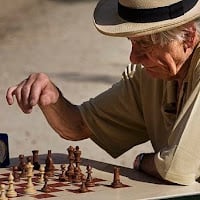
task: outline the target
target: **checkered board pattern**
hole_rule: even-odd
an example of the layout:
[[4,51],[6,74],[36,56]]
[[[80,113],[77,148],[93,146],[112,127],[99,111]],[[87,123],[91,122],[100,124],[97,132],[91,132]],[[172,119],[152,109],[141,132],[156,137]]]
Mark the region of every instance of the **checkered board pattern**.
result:
[[[120,178],[121,181],[124,185],[124,187],[115,189],[110,186],[113,180],[113,173],[111,173],[93,168],[92,176],[95,183],[95,187],[90,187],[88,192],[84,193],[79,193],[80,184],[71,183],[65,182],[61,182],[57,179],[61,173],[60,169],[60,165],[56,164],[56,169],[54,177],[49,178],[48,185],[53,188],[51,193],[47,193],[41,192],[42,185],[37,182],[38,178],[38,171],[34,171],[33,183],[37,192],[35,195],[28,195],[24,194],[24,188],[27,183],[27,179],[21,179],[20,182],[15,182],[14,185],[15,189],[17,192],[18,196],[14,198],[10,198],[9,200],[36,200],[40,199],[49,200],[102,200],[122,200],[153,200],[170,199],[173,197],[180,197],[194,195],[198,195],[196,199],[200,199],[200,184],[196,183],[190,186],[184,186],[162,183],[156,181],[150,177],[146,176],[143,174],[127,168],[124,169],[123,167],[119,170],[122,172]],[[11,170],[7,168],[0,168],[0,183],[6,184],[6,190],[8,187],[8,177]],[[82,173],[87,176],[86,170],[86,166],[81,166]],[[103,169],[107,169],[108,166],[104,166]]]
[[[48,181],[48,186],[52,188],[52,191],[49,193],[45,193],[41,191],[41,188],[45,185],[43,184],[38,183],[39,172],[38,171],[34,171],[34,175],[32,179],[32,181],[37,192],[33,195],[28,195],[24,193],[24,187],[25,189],[27,183],[27,179],[25,178],[21,178],[19,182],[14,182],[14,186],[15,190],[17,193],[17,197],[16,197],[12,199],[21,200],[35,200],[39,199],[60,200],[71,199],[69,200],[82,199],[96,199],[95,195],[98,195],[102,197],[101,194],[102,192],[109,191],[116,192],[114,191],[118,190],[129,187],[129,186],[124,184],[124,187],[122,188],[115,189],[110,186],[112,179],[113,174],[110,174],[110,180],[107,180],[101,177],[101,176],[98,172],[97,175],[99,176],[95,176],[95,172],[99,171],[94,169],[93,170],[93,181],[95,182],[95,186],[93,187],[88,187],[89,191],[85,193],[80,193],[79,190],[81,183],[76,183],[62,182],[58,180],[59,176],[61,173],[58,165],[57,171],[56,169],[54,177],[50,177]],[[7,190],[8,186],[8,177],[11,170],[7,168],[1,168],[0,171],[0,183],[5,184]],[[86,174],[86,169],[82,167],[82,172]]]

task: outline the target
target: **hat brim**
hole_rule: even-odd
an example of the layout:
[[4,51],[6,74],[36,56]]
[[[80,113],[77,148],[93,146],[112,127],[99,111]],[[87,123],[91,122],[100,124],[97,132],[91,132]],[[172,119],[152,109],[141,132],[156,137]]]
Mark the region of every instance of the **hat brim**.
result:
[[140,23],[126,22],[128,21],[122,19],[118,14],[118,0],[100,0],[96,7],[94,11],[94,23],[97,30],[106,35],[122,37],[134,36],[135,37],[147,35],[167,30],[177,27],[193,20],[199,17],[200,17],[200,1],[198,1],[194,8],[193,8],[183,15],[179,17],[173,19],[156,22],[146,23]]

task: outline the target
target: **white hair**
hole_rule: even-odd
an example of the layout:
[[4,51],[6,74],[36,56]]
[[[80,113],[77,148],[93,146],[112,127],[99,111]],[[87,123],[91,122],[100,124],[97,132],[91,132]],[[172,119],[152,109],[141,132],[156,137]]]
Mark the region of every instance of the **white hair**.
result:
[[[144,37],[144,41],[143,39],[144,45],[147,45],[147,43],[152,44],[158,44],[162,46],[163,46],[170,42],[171,41],[175,40],[184,41],[186,39],[187,33],[189,30],[187,26],[184,25],[177,27],[170,30],[165,31],[149,35],[145,36]],[[197,33],[200,37],[200,18],[198,18],[198,19],[194,21],[195,26],[196,26]]]

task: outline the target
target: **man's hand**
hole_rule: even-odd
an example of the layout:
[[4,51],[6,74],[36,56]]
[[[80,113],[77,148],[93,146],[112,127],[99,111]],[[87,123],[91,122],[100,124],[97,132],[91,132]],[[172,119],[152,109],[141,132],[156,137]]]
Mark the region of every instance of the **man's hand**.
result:
[[55,131],[63,138],[70,140],[78,140],[85,139],[90,137],[91,133],[87,126],[84,122],[79,111],[78,106],[74,105],[67,100],[63,96],[59,90],[50,80],[46,74],[40,73],[30,74],[30,76],[17,85],[9,88],[6,96],[8,104],[11,105],[14,103],[14,95],[16,98],[19,106],[24,113],[30,113],[34,106],[38,104],[40,108],[45,116],[48,122]]
[[50,80],[46,74],[40,73],[33,73],[35,74],[31,74],[28,78],[24,80],[20,83],[8,89],[7,92],[6,98],[9,105],[12,105],[14,102],[14,95],[16,98],[19,106],[24,113],[29,113],[31,112],[33,107],[38,104],[42,106],[45,106],[56,103],[59,97],[59,92],[57,88],[55,86]]
[[144,154],[139,154],[136,158],[134,162],[134,169],[145,172],[145,173],[157,178],[163,180],[159,173],[158,173],[155,165],[154,160],[155,153],[142,153]]

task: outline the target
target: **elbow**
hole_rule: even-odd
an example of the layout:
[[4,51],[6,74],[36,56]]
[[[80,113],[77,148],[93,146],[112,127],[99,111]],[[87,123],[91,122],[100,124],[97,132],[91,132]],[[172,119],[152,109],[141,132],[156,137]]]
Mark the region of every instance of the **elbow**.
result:
[[59,135],[61,138],[72,141],[77,141],[89,138],[91,134],[88,128],[85,124],[78,125],[76,125],[76,127],[64,129],[57,129],[56,131]]

